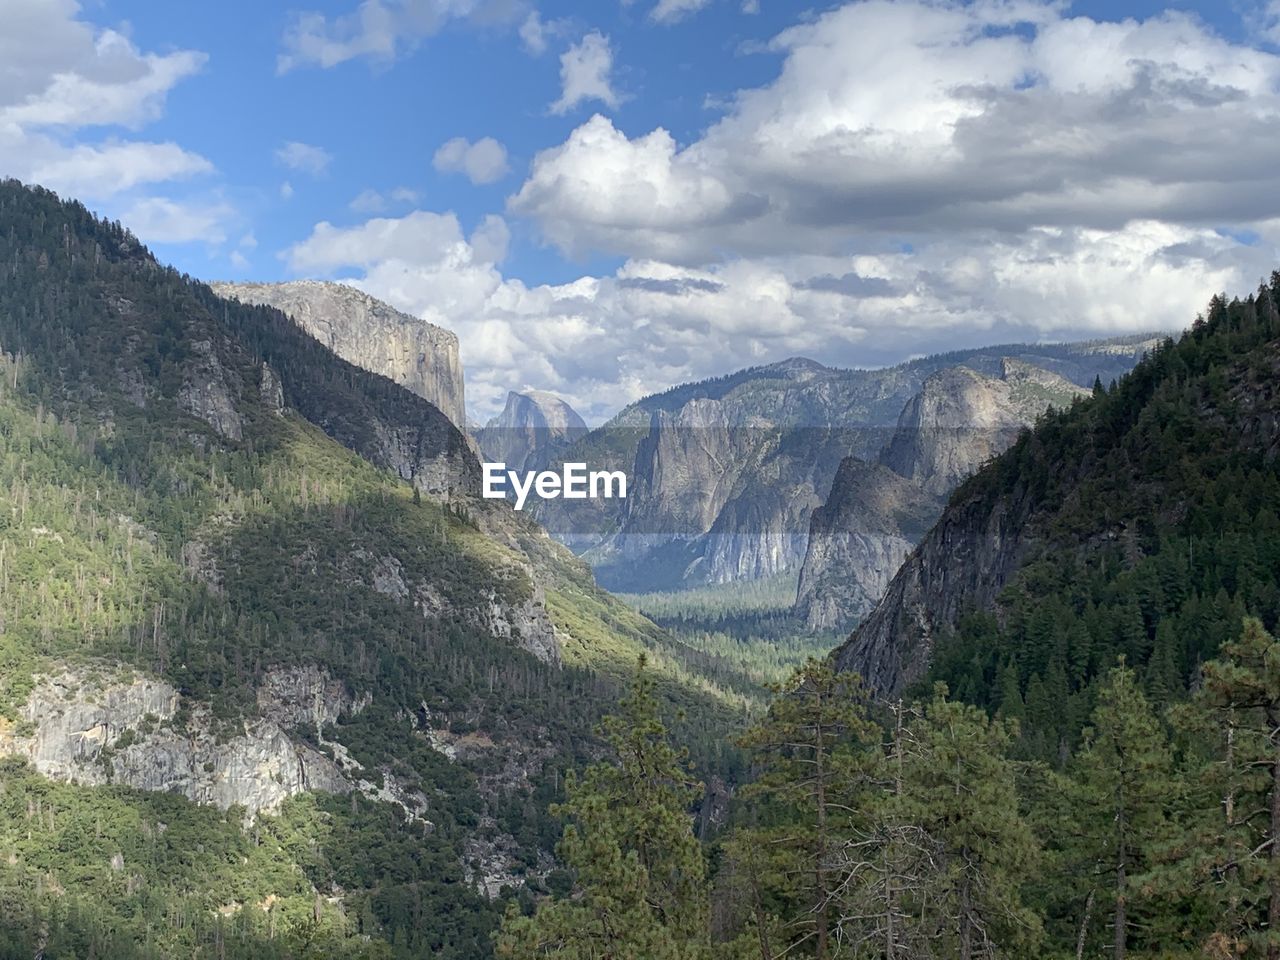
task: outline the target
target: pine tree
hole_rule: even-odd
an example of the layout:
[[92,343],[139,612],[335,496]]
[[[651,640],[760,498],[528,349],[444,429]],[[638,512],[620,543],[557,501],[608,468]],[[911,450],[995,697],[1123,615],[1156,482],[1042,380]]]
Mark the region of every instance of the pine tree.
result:
[[1165,810],[1172,801],[1171,757],[1164,729],[1138,686],[1134,672],[1122,664],[1104,677],[1085,744],[1076,758],[1067,788],[1077,826],[1074,848],[1075,876],[1090,876],[1096,885],[1108,889],[1112,910],[1112,956],[1118,960],[1125,957],[1130,936],[1134,876],[1147,867],[1152,849],[1166,833]]
[[781,687],[767,714],[741,738],[741,745],[753,751],[758,768],[758,777],[741,792],[762,809],[764,825],[740,832],[736,843],[768,852],[768,868],[763,883],[788,915],[788,944],[778,950],[779,955],[799,949],[821,960],[832,957],[832,934],[838,920],[841,854],[844,845],[868,834],[866,793],[876,790],[883,760],[880,729],[867,718],[866,698],[856,675],[834,673],[830,667],[812,658]]
[[914,824],[937,845],[937,863],[915,912],[919,923],[934,917],[939,920],[931,955],[962,960],[995,956],[1003,950],[1032,949],[1040,939],[1040,919],[1022,901],[1020,891],[1039,854],[1039,845],[1019,811],[1015,764],[1006,756],[1018,729],[1014,722],[989,719],[980,708],[948,700],[945,684],[937,684],[931,702],[917,706],[906,730],[903,768],[904,790],[897,809],[902,822]]
[[497,956],[504,958],[557,958],[561,960],[601,960],[605,958],[652,958],[656,960],[702,960],[708,955],[707,892],[704,857],[689,812],[701,789],[691,778],[685,753],[670,746],[642,657],[630,694],[622,701],[620,715],[605,718],[601,730],[615,757],[589,767],[582,779],[567,777],[565,802],[554,811],[568,820],[557,854],[576,878],[570,896],[543,902],[531,917],[520,916],[514,908],[508,913],[497,939]]
[[1240,639],[1223,645],[1218,658],[1203,665],[1203,683],[1190,708],[1182,713],[1182,725],[1193,742],[1211,744],[1181,829],[1166,852],[1167,866],[1155,875],[1166,890],[1196,903],[1200,915],[1208,918],[1209,930],[1200,937],[1205,953],[1216,956],[1264,956],[1269,960],[1280,960],[1280,644],[1257,619],[1247,618]]

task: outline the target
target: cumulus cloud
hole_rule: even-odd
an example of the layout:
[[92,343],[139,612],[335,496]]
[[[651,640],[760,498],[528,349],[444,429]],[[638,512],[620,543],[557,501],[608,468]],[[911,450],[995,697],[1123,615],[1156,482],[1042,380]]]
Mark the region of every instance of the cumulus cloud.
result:
[[484,25],[517,23],[525,16],[528,5],[520,0],[363,0],[352,12],[331,18],[317,12],[295,13],[283,37],[282,50],[277,59],[277,72],[284,73],[298,67],[310,65],[328,68],[358,58],[389,62],[415,47],[418,42],[437,33],[452,21],[459,20]]
[[182,202],[163,197],[149,197],[132,203],[122,211],[119,218],[145,243],[181,243],[200,242],[218,244],[226,239],[224,224],[234,211],[224,203]]
[[550,108],[552,113],[563,114],[585,102],[595,100],[615,109],[621,101],[612,84],[613,53],[608,38],[598,31],[592,31],[562,54],[560,59],[562,92],[560,97]]
[[674,23],[695,13],[707,6],[711,0],[659,0],[650,13],[650,17],[657,22],[667,24]]
[[[319,224],[291,262],[296,270],[326,270],[460,333],[474,413],[484,417],[498,409],[508,388],[539,387],[562,393],[588,417],[600,418],[643,394],[738,367],[802,355],[840,366],[886,364],[920,353],[991,342],[1078,338],[1182,327],[1215,291],[1242,291],[1271,270],[1280,240],[1280,173],[1269,159],[1280,130],[1280,56],[1221,38],[1202,22],[1175,13],[1114,23],[1066,15],[1066,5],[1033,0],[865,1],[828,11],[780,34],[772,43],[782,62],[772,82],[736,93],[706,132],[685,144],[660,127],[631,137],[597,114],[534,158],[525,181],[508,200],[507,214],[529,220],[550,243],[571,256],[617,255],[624,264],[611,274],[536,286],[504,275],[500,265],[509,234],[506,221],[479,225],[468,236],[453,215],[420,213],[345,229]],[[566,82],[565,110],[591,98],[571,96]]]
[[[726,250],[755,255],[846,249],[851,241],[983,227],[1016,231],[1047,224],[1117,229],[1135,218],[1211,224],[1215,219],[1280,213],[1280,174],[1264,158],[1280,131],[1280,57],[1225,40],[1199,21],[1177,13],[1115,23],[1063,16],[1060,5],[1029,2],[868,2],[849,4],[784,32],[771,43],[785,57],[778,78],[763,87],[738,92],[724,117],[690,145],[667,150],[669,136],[660,130],[630,139],[604,129],[598,117],[534,159],[531,175],[513,200],[513,209],[534,219],[561,248],[702,262]],[[640,189],[659,195],[639,230],[633,186],[612,172],[625,157],[644,160]],[[697,194],[700,216],[691,226],[686,195],[691,183],[701,184]]]
[[349,229],[319,223],[308,239],[289,250],[288,264],[298,274],[338,276],[416,315],[458,332],[474,415],[484,420],[499,410],[508,389],[543,388],[565,395],[588,419],[602,420],[626,402],[672,385],[794,355],[806,355],[840,366],[879,365],[937,349],[994,342],[1073,338],[1176,328],[1190,321],[1189,311],[1218,289],[1237,289],[1268,269],[1268,251],[1244,246],[1214,230],[1139,220],[1116,232],[1041,227],[1021,234],[958,235],[918,250],[860,254],[737,258],[697,268],[644,258],[629,260],[613,274],[560,284],[531,286],[502,274],[500,265],[510,232],[502,218],[488,217],[467,236],[455,216],[418,211],[403,218],[373,220]]
[[0,43],[0,168],[7,174],[97,202],[141,186],[178,180],[213,171],[208,159],[169,142],[158,143],[114,137],[95,141],[94,128],[108,125],[137,130],[161,115],[170,89],[204,67],[205,54],[184,49],[161,55],[143,52],[121,33],[84,22],[75,0],[5,0]]
[[290,169],[316,177],[324,174],[332,160],[332,155],[323,148],[297,141],[290,141],[277,148],[275,155],[277,162]]
[[465,174],[473,184],[488,184],[501,179],[509,170],[506,147],[492,137],[486,137],[472,143],[464,138],[459,137],[447,141],[434,153],[433,164],[438,171]]

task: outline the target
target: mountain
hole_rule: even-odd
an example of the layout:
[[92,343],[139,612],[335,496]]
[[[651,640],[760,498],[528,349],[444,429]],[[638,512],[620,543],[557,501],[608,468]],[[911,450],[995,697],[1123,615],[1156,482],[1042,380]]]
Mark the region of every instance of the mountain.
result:
[[899,417],[897,428],[879,455],[879,470],[852,458],[841,467],[823,508],[814,512],[798,584],[795,611],[813,631],[849,627],[874,607],[893,574],[941,511],[947,496],[960,482],[1009,445],[1050,407],[1063,408],[1088,391],[1059,375],[1011,358],[1001,359],[999,376],[989,376],[965,366],[948,367],[930,375]]
[[986,376],[965,366],[948,367],[931,375],[903,410],[894,435],[880,455],[880,462],[901,476],[917,481],[927,493],[943,497],[990,458],[1010,446],[1020,431],[1030,425],[1050,406],[1063,406],[1088,391],[1061,376],[1012,358],[1002,358],[1000,377]]
[[942,501],[919,484],[901,476],[885,466],[849,457],[842,461],[825,504],[813,511],[806,553],[799,575],[795,611],[811,630],[824,630],[850,624],[875,606],[891,578],[942,509]]
[[478,495],[478,465],[464,436],[434,404],[339,357],[278,310],[221,299],[206,286],[158,263],[127,230],[45,190],[0,183],[0,655],[0,945],[15,955],[143,957],[486,957],[504,898],[538,892],[557,869],[551,850],[559,826],[548,812],[569,772],[599,752],[592,729],[645,652],[665,705],[699,763],[718,753],[750,701],[701,672],[707,660],[594,586],[589,570],[527,517]]
[[458,340],[453,332],[404,313],[351,286],[341,283],[304,280],[284,283],[210,283],[210,288],[221,297],[275,308],[285,313],[313,337],[345,360],[372,372],[381,374],[435,405],[461,430],[466,430],[464,387]]
[[569,404],[555,395],[541,391],[509,392],[503,412],[489,420],[483,429],[476,431],[476,440],[487,462],[504,462],[511,470],[533,470],[549,463],[555,454],[588,432],[585,422]]
[[[837,370],[801,357],[666,391],[631,404],[608,422],[565,449],[560,458],[629,472],[634,490],[625,501],[557,501],[543,505],[538,517],[560,539],[590,562],[602,586],[640,593],[798,573],[806,554],[811,514],[826,499],[841,461],[848,455],[875,462],[908,405],[940,371],[966,367],[926,395],[914,416],[960,423],[966,408],[1008,411],[991,429],[1011,428],[1023,407],[1045,406],[1054,390],[1069,397],[1068,382],[1090,386],[1098,376],[1107,382],[1130,368],[1155,340],[1145,336],[1065,345],[1008,345],[939,355],[880,370]],[[986,440],[964,460],[938,473],[934,486],[944,487],[991,455],[993,441]],[[944,456],[946,428],[915,426],[919,456]],[[947,383],[956,388],[954,408],[932,402],[948,393]],[[918,445],[931,435],[935,441],[928,450]],[[972,397],[959,388],[965,382],[974,386]],[[911,452],[895,452],[895,462]]]
[[1239,636],[1241,616],[1255,614],[1272,630],[1280,618],[1280,377],[1280,278],[1279,272],[1253,296],[1229,302],[1216,297],[1205,317],[1178,341],[1166,341],[1117,384],[1048,417],[958,488],[940,518],[893,579],[879,604],[834,656],[839,668],[861,673],[880,694],[893,695],[924,678],[944,679],[959,696],[1033,720],[1050,754],[1060,739],[1079,735],[1093,677],[1122,656],[1142,673],[1154,696],[1182,690],[1225,638]]

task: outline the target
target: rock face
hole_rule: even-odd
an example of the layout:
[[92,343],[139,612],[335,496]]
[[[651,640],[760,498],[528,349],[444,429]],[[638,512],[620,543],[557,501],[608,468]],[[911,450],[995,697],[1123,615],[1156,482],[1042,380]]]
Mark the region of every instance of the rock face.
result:
[[1003,358],[1000,378],[990,377],[964,366],[945,368],[926,379],[920,392],[909,402],[899,418],[897,430],[879,461],[900,475],[917,482],[928,493],[943,497],[982,465],[1011,444],[1021,430],[1030,425],[1050,404],[1065,405],[1074,397],[1087,395],[1087,390],[1055,374],[1009,358]]
[[892,437],[880,453],[878,467],[845,461],[824,507],[813,514],[809,545],[801,571],[795,610],[812,629],[849,628],[874,607],[897,569],[939,514],[952,490],[994,456],[1002,452],[1051,405],[1061,408],[1088,391],[1060,376],[1015,359],[1003,358],[996,377],[962,366],[946,368],[931,375],[904,408]]
[[[1128,556],[1140,556],[1135,535],[1150,513],[1081,511],[1080,499],[1120,484],[1140,486],[1130,502],[1163,506],[1173,517],[1184,513],[1197,494],[1188,488],[1177,439],[1159,433],[1163,420],[1144,408],[1128,410],[1126,433],[1116,433],[1113,426],[1078,421],[1071,427],[1089,439],[1087,455],[1065,462],[1048,462],[1046,454],[1037,454],[1035,437],[1022,454],[1035,470],[1053,474],[1052,487],[1039,492],[1021,474],[1001,473],[1003,463],[990,466],[956,492],[942,515],[894,577],[880,602],[835,654],[837,668],[857,672],[880,694],[892,695],[926,675],[938,639],[956,628],[966,610],[998,612],[998,598],[1023,567],[1040,558],[1059,559],[1069,554],[1085,562],[1104,545],[1122,543]],[[1216,436],[1234,445],[1233,455],[1257,462],[1259,471],[1274,470],[1280,449],[1280,344],[1276,340],[1241,359],[1212,388],[1193,377],[1178,390],[1204,390],[1197,414]],[[1131,448],[1153,443],[1152,434],[1159,436],[1160,462],[1171,466],[1144,474],[1127,473]],[[1156,378],[1149,370],[1143,383]]]
[[942,502],[924,488],[879,464],[867,463],[851,456],[841,464],[827,502],[813,513],[806,553],[799,578],[795,611],[812,630],[827,630],[858,621],[875,606],[892,577],[940,511]]
[[339,356],[356,365],[390,379],[437,406],[461,431],[466,428],[463,376],[458,339],[453,332],[401,312],[379,300],[345,284],[319,281],[297,281],[284,283],[212,283],[211,288],[221,296],[280,309],[310,334]]
[[550,462],[556,453],[588,432],[585,422],[569,404],[555,395],[541,391],[514,392],[510,390],[502,413],[488,421],[484,428],[476,432],[477,442],[486,460],[492,462],[504,462],[511,470],[535,470]]
[[1064,403],[1100,376],[1106,381],[1128,370],[1155,340],[1133,337],[1087,344],[1002,346],[927,358],[881,370],[837,370],[802,357],[676,388],[630,405],[609,422],[566,448],[557,460],[586,462],[592,469],[626,470],[633,484],[626,501],[553,501],[540,506],[538,517],[555,536],[591,562],[600,583],[610,589],[640,592],[797,574],[805,560],[812,512],[826,500],[840,463],[848,456],[884,464],[897,473],[922,480],[925,494],[939,497],[1006,445],[1051,402]]
[[291,738],[287,730],[301,726],[316,728],[362,706],[316,667],[281,669],[269,673],[259,695],[262,716],[243,722],[233,734],[218,729],[206,704],[187,703],[185,722],[179,723],[182,698],[170,684],[114,667],[104,679],[104,669],[68,668],[58,675],[42,678],[20,712],[23,728],[0,730],[0,752],[23,757],[46,777],[87,785],[120,784],[144,790],[177,793],[195,802],[226,809],[241,805],[250,817],[276,811],[286,798],[307,790],[346,793],[354,787],[338,764],[312,747]]

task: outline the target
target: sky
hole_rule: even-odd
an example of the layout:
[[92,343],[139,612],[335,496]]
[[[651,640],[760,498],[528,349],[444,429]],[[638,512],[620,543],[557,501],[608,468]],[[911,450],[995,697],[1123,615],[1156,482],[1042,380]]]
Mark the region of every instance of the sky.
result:
[[163,259],[202,279],[340,279],[459,334],[471,417],[482,421],[500,409],[509,389],[549,389],[597,423],[631,400],[672,385],[800,355],[836,366],[876,366],[979,343],[1087,338],[1186,326],[1214,292],[1246,293],[1280,264],[1280,0],[1045,2],[1041,0],[874,0],[812,4],[779,0],[229,0],[208,4],[126,0],[0,0],[0,174],[47,186],[127,225]]

